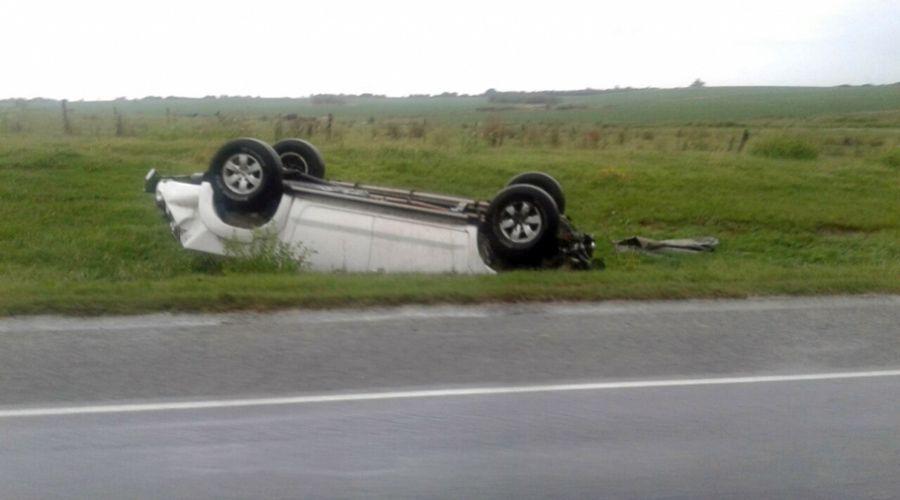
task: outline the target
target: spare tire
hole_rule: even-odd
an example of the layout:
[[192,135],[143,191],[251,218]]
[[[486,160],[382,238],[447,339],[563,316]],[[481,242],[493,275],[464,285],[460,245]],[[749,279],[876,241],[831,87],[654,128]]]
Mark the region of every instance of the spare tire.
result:
[[221,196],[227,203],[228,208],[234,208],[244,211],[253,211],[282,194],[282,166],[278,155],[273,148],[260,140],[249,138],[240,138],[229,142],[222,146],[213,157],[206,175],[216,194]]
[[515,184],[500,191],[491,202],[486,215],[484,231],[494,253],[509,264],[518,265],[539,265],[541,260],[555,250],[560,216],[555,200],[548,193],[539,187],[528,184]]
[[532,185],[540,188],[547,192],[555,201],[560,214],[564,214],[566,207],[566,199],[560,184],[554,177],[542,172],[529,172],[517,175],[508,181],[507,186],[522,184]]
[[301,139],[284,139],[274,145],[274,149],[280,157],[283,166],[287,173],[298,172],[320,179],[324,179],[325,173],[325,162],[320,152],[310,143]]

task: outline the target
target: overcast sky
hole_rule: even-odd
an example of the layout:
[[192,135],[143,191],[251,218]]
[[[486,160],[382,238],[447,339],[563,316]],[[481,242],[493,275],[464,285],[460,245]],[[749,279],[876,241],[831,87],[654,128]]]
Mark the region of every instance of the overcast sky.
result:
[[511,90],[684,86],[699,76],[710,85],[797,85],[880,84],[900,81],[900,0],[816,1],[768,0],[655,0],[502,2],[460,0],[447,2],[330,0],[279,2],[266,0],[202,1],[0,0],[0,97],[109,98],[117,97],[222,95],[302,96],[314,93],[376,93],[392,95],[450,92],[479,93],[488,88]]

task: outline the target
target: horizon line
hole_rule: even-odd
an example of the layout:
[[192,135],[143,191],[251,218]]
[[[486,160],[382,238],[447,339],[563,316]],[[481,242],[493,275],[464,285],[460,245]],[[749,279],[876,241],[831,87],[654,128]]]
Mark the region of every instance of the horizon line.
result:
[[564,89],[521,90],[501,90],[490,88],[480,93],[471,93],[452,91],[431,94],[427,93],[410,93],[402,95],[379,94],[372,92],[350,93],[330,93],[326,92],[292,96],[223,94],[191,95],[147,95],[140,97],[123,96],[112,98],[76,98],[35,96],[37,97],[0,97],[0,102],[9,101],[58,101],[98,103],[105,102],[137,101],[151,99],[194,99],[198,100],[209,99],[311,99],[317,97],[373,98],[394,99],[423,98],[445,98],[484,97],[491,91],[501,94],[517,93],[526,94],[592,92],[599,93],[650,90],[683,90],[771,88],[794,89],[818,89],[864,87],[900,86],[900,81],[891,83],[871,84],[803,85],[705,85],[698,87],[685,86],[677,87],[631,87],[595,88],[591,87]]

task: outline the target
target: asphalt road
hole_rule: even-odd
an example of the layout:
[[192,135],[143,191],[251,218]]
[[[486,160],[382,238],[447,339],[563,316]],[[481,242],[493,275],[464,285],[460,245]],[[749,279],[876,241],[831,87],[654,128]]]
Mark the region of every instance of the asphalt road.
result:
[[[197,315],[91,319],[37,318],[0,320],[0,498],[314,498],[318,497],[461,498],[900,498],[900,297],[882,297],[420,308],[251,315]],[[796,374],[825,374],[823,379],[797,379]]]

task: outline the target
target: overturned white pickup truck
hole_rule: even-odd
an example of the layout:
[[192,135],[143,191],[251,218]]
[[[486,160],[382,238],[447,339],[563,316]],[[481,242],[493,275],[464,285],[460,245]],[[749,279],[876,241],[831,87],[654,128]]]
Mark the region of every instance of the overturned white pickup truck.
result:
[[188,176],[161,177],[152,169],[145,179],[145,191],[155,193],[157,203],[168,219],[173,233],[183,248],[225,256],[231,243],[249,242],[261,234],[274,234],[282,242],[308,250],[303,259],[310,269],[321,271],[489,274],[501,270],[520,268],[591,268],[594,239],[576,230],[565,215],[565,197],[558,182],[545,173],[524,173],[513,178],[490,202],[407,190],[324,180],[325,165],[321,155],[310,143],[297,139],[282,140],[273,147],[259,140],[246,138],[230,141],[217,152],[205,173]]

